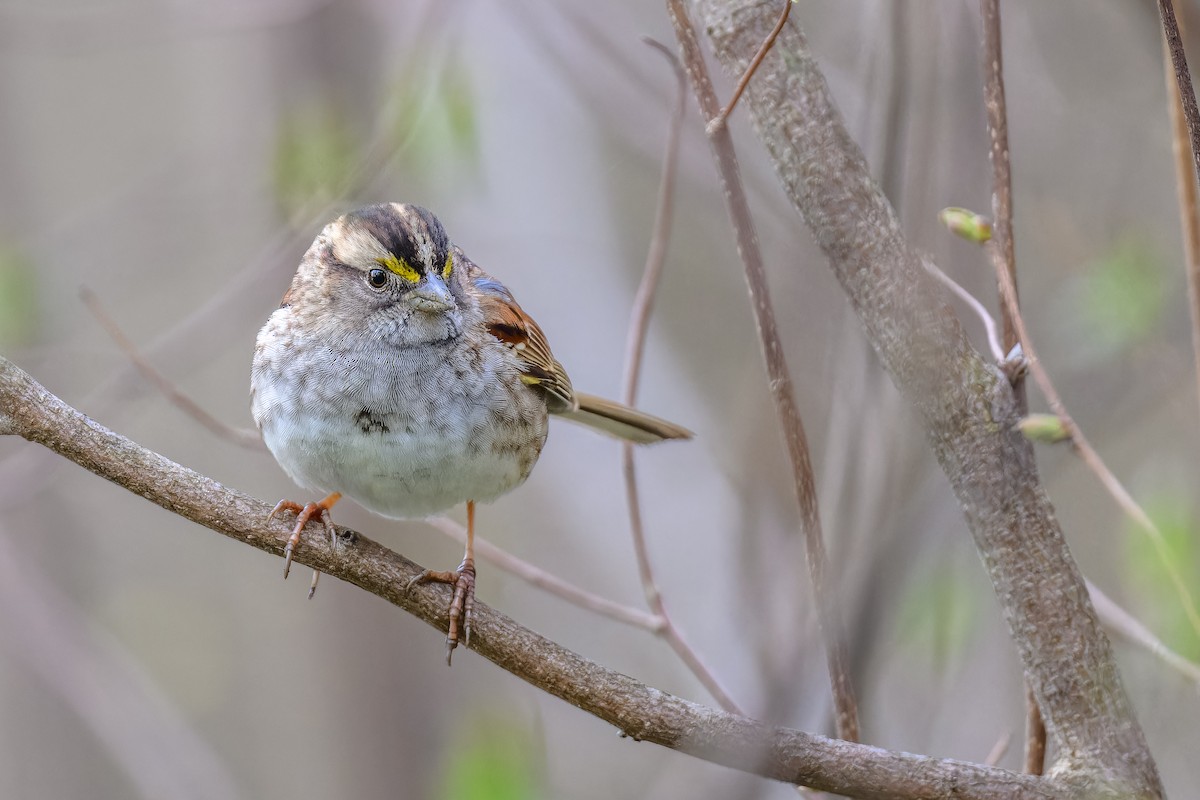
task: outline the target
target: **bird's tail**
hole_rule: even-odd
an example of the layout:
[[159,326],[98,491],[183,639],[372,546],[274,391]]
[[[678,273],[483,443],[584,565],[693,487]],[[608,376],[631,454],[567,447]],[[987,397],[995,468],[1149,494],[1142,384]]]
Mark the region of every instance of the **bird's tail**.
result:
[[561,416],[615,437],[637,444],[651,444],[670,439],[689,439],[693,436],[692,432],[680,426],[657,417],[636,410],[617,402],[581,393],[574,393],[578,404],[577,410],[565,412]]

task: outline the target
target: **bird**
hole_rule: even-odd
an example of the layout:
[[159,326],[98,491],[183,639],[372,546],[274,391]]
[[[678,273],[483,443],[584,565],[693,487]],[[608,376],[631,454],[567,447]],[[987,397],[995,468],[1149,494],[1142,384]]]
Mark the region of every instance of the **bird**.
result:
[[307,522],[319,520],[334,537],[331,509],[345,496],[384,518],[423,518],[466,504],[467,534],[464,557],[456,570],[425,570],[407,585],[434,581],[452,586],[445,654],[449,664],[461,638],[469,646],[475,591],[474,535],[476,503],[488,503],[520,486],[529,477],[547,439],[549,416],[561,417],[629,442],[643,444],[692,438],[689,429],[610,400],[576,391],[538,324],[522,309],[506,286],[471,261],[449,238],[439,219],[422,206],[383,202],[350,211],[326,225],[303,256],[288,290],[257,336],[251,371],[251,411],[265,444],[283,470],[300,487],[324,497],[304,504],[281,499],[269,516],[292,512],[297,518],[285,549],[285,579]]

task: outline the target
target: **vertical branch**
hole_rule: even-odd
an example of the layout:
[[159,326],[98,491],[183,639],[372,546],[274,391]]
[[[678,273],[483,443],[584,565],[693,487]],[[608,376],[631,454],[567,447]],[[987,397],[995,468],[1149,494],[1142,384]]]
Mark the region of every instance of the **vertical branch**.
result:
[[[981,0],[983,36],[984,97],[990,141],[989,155],[993,170],[993,217],[992,246],[996,255],[994,261],[997,274],[998,285],[1011,285],[1013,305],[1001,304],[1004,350],[1007,355],[1019,341],[1014,318],[1018,308],[1017,281],[1012,216],[1012,194],[1010,152],[1008,138],[1006,100],[1004,84],[999,0]],[[1026,685],[1026,724],[1025,771],[1039,776],[1044,770],[1047,732],[1034,692]],[[1015,400],[1023,412],[1028,405],[1023,381],[1016,377],[1013,388]]]
[[1197,107],[1196,95],[1193,87],[1182,42],[1180,29],[1171,0],[1157,0],[1167,46],[1175,73],[1180,100],[1190,139],[1193,158],[1193,167],[1200,173],[1200,111]]
[[[1197,198],[1197,168],[1194,164],[1200,164],[1200,154],[1195,149],[1195,138],[1189,160],[1189,128],[1196,128],[1196,103],[1182,45],[1184,19],[1182,13],[1178,19],[1164,15],[1164,69],[1168,95],[1168,109],[1172,135],[1172,144],[1183,239],[1190,313],[1192,325],[1191,332],[1199,400],[1200,396],[1200,205]],[[1185,100],[1185,84],[1191,97],[1190,108]]]
[[[981,12],[983,25],[984,71],[984,96],[990,140],[989,156],[993,169],[993,225],[992,242],[1001,255],[1001,263],[997,263],[997,269],[1005,268],[1015,290],[1016,286],[1015,252],[1012,225],[1012,195],[1005,92],[1003,80],[999,0],[981,0]],[[1007,353],[1018,343],[1011,313],[1008,308],[1002,307],[1003,344]]]
[[[628,406],[634,406],[640,376],[645,339],[654,300],[664,266],[672,214],[679,141],[685,107],[686,79],[678,60],[670,50],[658,42],[647,38],[646,43],[663,53],[671,63],[677,79],[677,87],[665,150],[653,231],[642,279],[635,297],[628,330],[622,400]],[[632,537],[641,581],[648,605],[661,623],[657,631],[722,707],[732,713],[745,713],[685,640],[669,615],[650,562],[641,512],[633,445],[625,442],[622,447],[622,464]]]
[[[904,236],[896,214],[872,178],[861,151],[850,136],[801,30],[790,23],[761,64],[743,98],[789,199],[804,220],[862,322],[866,335],[902,394],[920,414],[930,445],[961,504],[1019,656],[1059,750],[1055,771],[1126,796],[1161,796],[1162,788],[1155,764],[1121,683],[1110,644],[1100,625],[1036,469],[1031,446],[1014,428],[1016,410],[1009,382],[979,357],[923,267],[921,258]],[[731,74],[740,74],[770,28],[770,0],[694,0],[717,58]]]
[[[790,459],[801,519],[818,620],[825,642],[839,738],[856,741],[859,735],[856,702],[849,676],[849,661],[832,594],[827,584],[827,560],[822,537],[814,480],[805,433],[796,402],[769,293],[761,250],[750,212],[728,126],[718,125],[711,128],[708,133],[745,273],[767,369],[770,388]],[[712,121],[721,111],[684,0],[668,0],[668,8],[703,118]]]

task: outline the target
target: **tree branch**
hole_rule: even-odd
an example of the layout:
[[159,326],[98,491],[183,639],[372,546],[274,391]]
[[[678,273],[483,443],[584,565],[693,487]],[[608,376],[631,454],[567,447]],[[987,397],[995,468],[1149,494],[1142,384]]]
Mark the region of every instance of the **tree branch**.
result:
[[[1160,15],[1164,30],[1163,48],[1173,155],[1183,239],[1184,263],[1187,280],[1195,376],[1200,389],[1200,200],[1197,196],[1197,160],[1200,156],[1200,141],[1191,132],[1200,132],[1200,118],[1182,44],[1186,5],[1177,16],[1170,4],[1159,3]],[[1191,95],[1190,103],[1184,100],[1186,93]]]
[[[819,627],[825,645],[837,733],[843,739],[857,741],[859,737],[857,702],[851,682],[848,653],[834,595],[828,584],[829,571],[807,438],[795,396],[766,277],[764,261],[751,214],[730,132],[724,123],[706,128],[735,237],[755,317],[771,395],[788,454],[801,520],[801,527]],[[668,8],[681,48],[683,60],[703,117],[708,120],[716,119],[721,110],[684,0],[668,0]],[[756,54],[744,72],[750,74],[756,59],[759,64],[786,21],[786,14],[757,46]]]
[[[993,224],[992,247],[995,254],[994,268],[1006,274],[997,276],[998,286],[1011,283],[1014,300],[1018,297],[1012,215],[1012,181],[1006,99],[1003,76],[1003,56],[999,0],[980,0],[983,35],[984,96],[990,142],[989,153],[993,171],[992,192]],[[1025,771],[1032,774],[1044,774],[1047,733],[1036,695],[1026,687]],[[1017,306],[1000,303],[1006,356],[1019,342],[1013,317]],[[1009,372],[1015,400],[1021,412],[1027,411],[1028,405],[1022,372]]]
[[[763,61],[744,98],[790,200],[807,223],[864,326],[872,344],[897,386],[922,415],[930,443],[963,508],[1031,685],[1061,754],[1051,774],[1068,776],[1094,795],[1162,796],[1159,776],[1120,680],[1110,647],[1039,479],[1030,444],[1013,428],[1019,407],[1007,379],[970,346],[954,313],[942,302],[917,253],[903,237],[896,214],[871,177],[861,151],[848,134],[800,29],[790,24]],[[730,74],[741,74],[775,19],[772,3],[762,0],[696,0],[718,59]]]
[[[531,684],[617,727],[623,734],[753,774],[861,798],[908,798],[955,795],[964,798],[1066,798],[1069,793],[1053,781],[973,764],[889,751],[768,725],[674,697],[586,659],[520,625],[480,602],[477,606],[470,649]],[[290,531],[283,522],[266,523],[270,506],[179,465],[107,429],[67,405],[10,362],[0,356],[0,432],[14,434],[43,445],[79,465],[179,515],[243,543],[280,556]],[[360,587],[417,616],[442,633],[446,625],[446,588],[427,585],[404,592],[409,580],[421,572],[421,567],[351,530],[339,527],[339,545],[335,550],[323,536],[308,537],[296,561]]]

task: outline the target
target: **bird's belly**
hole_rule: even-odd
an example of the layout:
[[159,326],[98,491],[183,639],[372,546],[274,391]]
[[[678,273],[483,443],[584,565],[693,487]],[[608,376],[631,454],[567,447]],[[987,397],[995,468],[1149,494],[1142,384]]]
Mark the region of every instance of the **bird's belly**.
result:
[[469,500],[488,502],[520,485],[529,476],[548,431],[545,416],[533,424],[495,426],[484,408],[460,416],[451,424],[414,424],[401,414],[361,413],[351,419],[318,419],[300,414],[282,414],[263,430],[264,440],[282,466],[299,485],[322,492],[339,491],[375,513],[390,517],[419,517],[433,515]]

